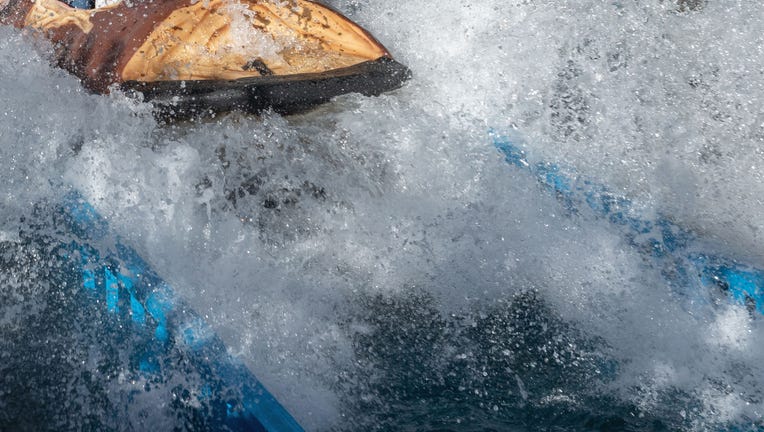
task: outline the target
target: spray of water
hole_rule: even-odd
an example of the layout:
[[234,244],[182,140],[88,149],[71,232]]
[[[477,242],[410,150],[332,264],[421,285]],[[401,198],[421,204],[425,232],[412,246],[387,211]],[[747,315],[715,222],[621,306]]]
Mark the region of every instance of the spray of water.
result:
[[[76,187],[110,220],[112,228],[154,265],[203,316],[308,429],[534,429],[538,427],[708,430],[730,422],[755,422],[762,417],[761,387],[764,328],[743,308],[727,304],[691,306],[679,299],[662,270],[625,240],[619,228],[586,214],[571,215],[522,171],[506,165],[488,139],[488,128],[519,134],[532,157],[567,164],[634,200],[645,215],[658,211],[703,235],[711,249],[755,263],[760,259],[762,138],[762,12],[756,2],[584,1],[351,1],[330,2],[376,35],[415,75],[402,90],[376,98],[349,95],[301,116],[231,114],[195,123],[161,125],[150,116],[150,107],[117,94],[105,97],[86,94],[74,79],[51,67],[27,38],[10,29],[0,29],[0,162],[7,179],[1,187],[0,232],[8,245],[26,228],[34,203],[61,197],[61,184]],[[38,322],[39,296],[24,296],[27,289],[67,297],[60,287],[20,283],[30,271],[44,274],[45,260],[28,259],[20,265],[3,264],[2,332],[9,335],[17,322]],[[99,413],[90,390],[73,387],[68,397]],[[5,387],[0,394],[0,407],[12,406],[14,399]],[[12,359],[17,338],[1,352]],[[74,362],[61,370],[88,369]]]

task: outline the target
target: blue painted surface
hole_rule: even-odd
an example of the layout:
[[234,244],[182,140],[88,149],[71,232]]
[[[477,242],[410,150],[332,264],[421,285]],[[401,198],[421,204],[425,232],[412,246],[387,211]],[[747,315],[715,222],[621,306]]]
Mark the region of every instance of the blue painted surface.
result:
[[715,291],[726,293],[730,301],[764,314],[764,270],[712,253],[701,253],[706,246],[696,234],[678,225],[668,218],[660,215],[652,219],[642,218],[631,201],[614,193],[605,186],[579,175],[574,171],[557,164],[545,162],[530,163],[521,147],[507,136],[491,131],[490,136],[494,146],[503,155],[506,162],[515,167],[529,172],[550,193],[555,195],[569,214],[580,214],[584,212],[618,226],[629,244],[651,257],[653,262],[659,264],[671,285],[678,292],[693,301],[706,303],[711,301]]
[[104,267],[105,290],[107,310],[112,313],[118,313],[119,289],[119,283],[116,277],[113,273],[108,267]]
[[[162,376],[163,360],[171,350],[183,350],[183,356],[203,380],[197,396],[210,408],[204,412],[208,421],[222,431],[302,431],[301,427],[243,364],[228,353],[222,341],[202,319],[174,295],[172,288],[158,276],[144,260],[118,237],[110,233],[106,222],[78,193],[70,193],[65,197],[62,209],[70,231],[75,240],[66,247],[74,268],[80,273],[82,286],[96,302],[105,302],[106,312],[124,326],[130,326],[132,339],[140,349],[130,355],[136,358],[135,371],[150,376]],[[120,346],[121,340],[105,340],[104,342]]]
[[90,0],[66,0],[65,2],[70,6],[74,8],[81,9],[93,9],[95,6],[95,2]]

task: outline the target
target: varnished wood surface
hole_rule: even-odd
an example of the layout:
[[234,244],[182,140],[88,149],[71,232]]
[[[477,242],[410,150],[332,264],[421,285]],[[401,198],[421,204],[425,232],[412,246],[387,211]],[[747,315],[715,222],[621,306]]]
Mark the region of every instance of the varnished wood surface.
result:
[[110,85],[127,81],[226,80],[272,75],[286,75],[324,72],[390,56],[385,48],[362,28],[330,8],[305,0],[148,0],[128,5],[122,2],[107,7],[90,10],[74,9],[56,0],[5,0],[10,2],[0,17],[0,22],[36,30],[54,43],[56,58],[59,65],[81,78],[86,87],[99,92],[107,92]]

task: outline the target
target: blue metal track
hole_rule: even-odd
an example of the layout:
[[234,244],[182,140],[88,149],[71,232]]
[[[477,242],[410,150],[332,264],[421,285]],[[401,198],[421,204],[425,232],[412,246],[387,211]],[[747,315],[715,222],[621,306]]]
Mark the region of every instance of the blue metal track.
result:
[[653,219],[641,218],[631,201],[613,192],[606,186],[579,175],[575,171],[554,163],[544,162],[529,162],[524,151],[510,137],[491,131],[490,137],[494,146],[503,155],[506,162],[514,167],[528,172],[538,180],[539,184],[551,194],[555,195],[569,214],[587,214],[607,221],[619,227],[627,242],[641,252],[651,257],[651,261],[660,267],[674,290],[692,301],[712,302],[717,292],[725,293],[733,303],[747,306],[752,311],[764,314],[764,271],[751,265],[704,251],[707,246],[695,233],[678,225],[669,218],[660,215]]
[[[79,193],[69,193],[65,198],[61,209],[72,239],[70,243],[63,246],[72,269],[79,274],[82,287],[93,301],[104,304],[110,318],[129,328],[132,339],[131,347],[140,347],[131,353],[133,373],[149,378],[162,376],[163,369],[170,366],[163,361],[173,349],[183,351],[183,357],[201,379],[195,392],[196,396],[206,409],[199,411],[205,418],[204,423],[219,431],[302,431],[301,427],[276,399],[268,392],[247,367],[228,353],[224,344],[204,320],[175,295],[171,287],[140,257],[138,253],[110,231],[107,223]],[[119,347],[122,341],[110,340],[104,342]]]

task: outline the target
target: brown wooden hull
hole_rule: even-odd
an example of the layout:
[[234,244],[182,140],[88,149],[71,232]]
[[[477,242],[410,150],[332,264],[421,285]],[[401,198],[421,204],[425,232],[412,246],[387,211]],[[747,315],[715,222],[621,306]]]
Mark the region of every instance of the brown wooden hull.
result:
[[53,43],[56,63],[81,79],[84,86],[95,92],[108,93],[115,85],[131,93],[138,92],[161,108],[163,116],[184,117],[237,109],[254,112],[269,108],[286,113],[300,111],[344,93],[357,92],[373,96],[398,87],[411,75],[406,68],[393,60],[387,50],[366,31],[331,8],[306,0],[147,0],[128,4],[121,2],[111,6],[90,10],[74,9],[57,0],[11,0],[0,12],[0,22],[32,30]]

